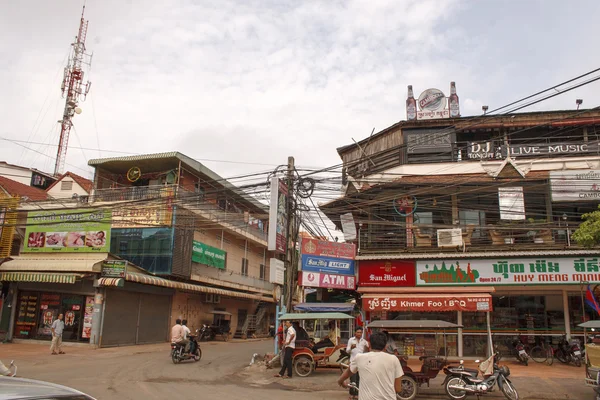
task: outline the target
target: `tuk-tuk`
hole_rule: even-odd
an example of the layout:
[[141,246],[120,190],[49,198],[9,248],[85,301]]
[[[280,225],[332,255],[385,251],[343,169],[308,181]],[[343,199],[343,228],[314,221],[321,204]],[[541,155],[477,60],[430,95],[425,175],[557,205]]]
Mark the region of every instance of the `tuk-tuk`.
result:
[[346,345],[338,342],[336,346],[322,348],[323,352],[313,352],[312,347],[318,340],[323,338],[328,333],[323,327],[323,322],[334,321],[339,332],[339,321],[351,320],[355,317],[339,312],[324,312],[322,313],[290,313],[284,314],[278,319],[281,321],[298,321],[307,332],[309,337],[308,340],[296,340],[296,347],[292,355],[293,368],[296,374],[301,377],[307,377],[317,368],[341,367],[340,362],[343,362]]
[[415,329],[423,330],[426,333],[431,333],[436,335],[440,333],[443,335],[443,345],[433,354],[420,356],[419,360],[423,362],[419,371],[413,371],[408,365],[408,357],[401,355],[398,356],[404,372],[402,384],[403,391],[401,397],[404,399],[414,399],[417,395],[419,387],[424,384],[429,385],[430,380],[434,379],[444,367],[448,365],[447,352],[446,329],[456,330],[463,327],[460,325],[440,320],[381,320],[372,322],[368,325],[368,329],[386,331],[390,335],[402,333]]
[[[592,342],[588,343],[587,337],[584,337],[585,347],[585,356],[586,376],[585,381],[586,385],[594,388],[596,400],[600,400],[600,345],[596,344]],[[589,329],[593,332],[600,331],[600,320],[593,320],[577,325],[585,329]]]

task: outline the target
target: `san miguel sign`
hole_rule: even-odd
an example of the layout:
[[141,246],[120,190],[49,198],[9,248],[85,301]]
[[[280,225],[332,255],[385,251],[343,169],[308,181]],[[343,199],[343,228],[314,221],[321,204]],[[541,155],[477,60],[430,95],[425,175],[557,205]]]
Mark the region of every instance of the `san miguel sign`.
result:
[[359,286],[364,287],[414,287],[416,278],[415,273],[415,264],[413,261],[395,260],[367,260],[359,262]]
[[525,285],[576,284],[583,282],[600,283],[600,257],[565,257],[559,258],[549,257],[547,258],[482,259],[470,260],[439,260],[417,261],[417,286],[448,286],[457,285],[464,286],[487,285]]

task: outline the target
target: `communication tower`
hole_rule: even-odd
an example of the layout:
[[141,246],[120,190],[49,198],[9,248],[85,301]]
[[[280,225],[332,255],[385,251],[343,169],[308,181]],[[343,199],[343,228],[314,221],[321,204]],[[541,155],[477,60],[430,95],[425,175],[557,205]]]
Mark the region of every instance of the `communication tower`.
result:
[[74,43],[71,44],[71,49],[67,66],[65,67],[63,81],[61,85],[62,97],[66,99],[62,120],[58,121],[61,125],[61,131],[54,171],[54,176],[59,176],[62,172],[64,167],[68,145],[70,131],[73,125],[72,120],[75,114],[79,114],[83,111],[78,106],[78,102],[85,100],[91,86],[91,81],[84,81],[84,75],[83,66],[91,66],[92,55],[86,52],[85,42],[88,28],[88,21],[84,19],[85,5],[82,12],[78,34]]

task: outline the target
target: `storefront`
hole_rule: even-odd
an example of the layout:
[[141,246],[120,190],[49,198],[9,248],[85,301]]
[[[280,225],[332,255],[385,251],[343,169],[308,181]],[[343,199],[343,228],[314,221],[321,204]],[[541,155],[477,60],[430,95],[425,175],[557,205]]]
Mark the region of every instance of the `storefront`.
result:
[[[489,326],[500,349],[509,352],[513,338],[518,337],[526,343],[534,343],[542,339],[557,342],[562,335],[577,336],[583,333],[576,325],[586,320],[600,317],[584,303],[583,299],[588,283],[592,289],[600,283],[598,256],[570,256],[563,251],[561,256],[538,258],[516,257],[493,259],[395,260],[360,260],[359,265],[359,290],[363,295],[362,304],[368,319],[438,319],[463,325],[464,328],[448,335],[448,355],[469,356],[483,356],[487,350],[488,321],[486,313],[489,309]],[[399,346],[408,355],[438,354],[441,349],[433,332],[418,332],[414,331],[395,336]]]

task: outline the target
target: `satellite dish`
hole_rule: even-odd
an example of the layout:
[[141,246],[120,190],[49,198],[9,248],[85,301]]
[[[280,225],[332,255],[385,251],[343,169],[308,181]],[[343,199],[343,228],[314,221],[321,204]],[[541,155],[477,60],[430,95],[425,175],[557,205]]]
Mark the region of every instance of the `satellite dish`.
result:
[[127,178],[130,182],[134,182],[140,179],[141,175],[141,171],[139,167],[133,167],[129,169],[127,173]]
[[82,109],[78,107],[75,107],[74,111],[76,114],[80,114],[82,113]]

